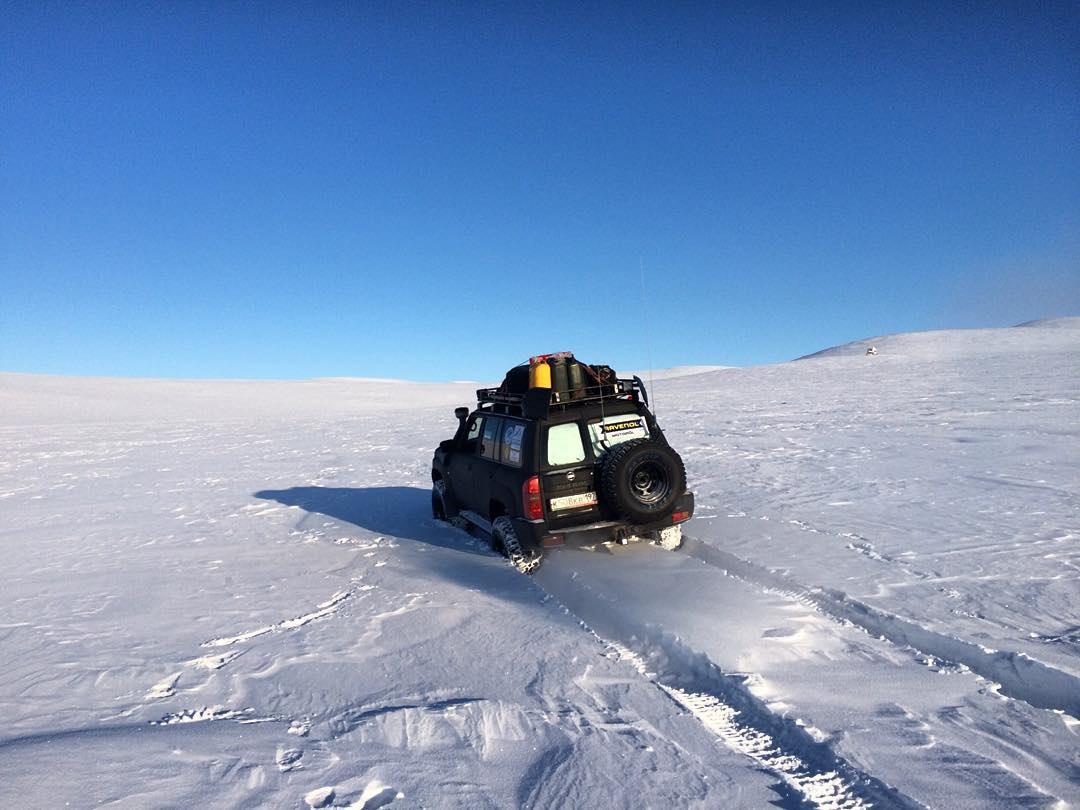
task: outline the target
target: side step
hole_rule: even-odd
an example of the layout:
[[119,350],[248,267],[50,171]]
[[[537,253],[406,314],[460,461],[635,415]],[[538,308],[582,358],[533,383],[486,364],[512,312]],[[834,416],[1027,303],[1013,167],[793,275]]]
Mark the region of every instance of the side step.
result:
[[470,510],[460,510],[459,515],[473,525],[490,535],[492,531],[492,523],[480,515]]

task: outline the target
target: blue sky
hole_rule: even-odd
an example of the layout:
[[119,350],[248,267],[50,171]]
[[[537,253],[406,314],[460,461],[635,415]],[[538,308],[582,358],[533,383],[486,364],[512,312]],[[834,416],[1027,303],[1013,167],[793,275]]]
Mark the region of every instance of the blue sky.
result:
[[0,15],[0,370],[72,374],[179,377],[393,376],[420,380],[492,379],[531,354],[570,348],[585,360],[633,368],[681,364],[754,364],[784,360],[864,336],[921,329],[1005,325],[1080,311],[1080,5],[1069,4],[503,3],[60,3],[8,1]]

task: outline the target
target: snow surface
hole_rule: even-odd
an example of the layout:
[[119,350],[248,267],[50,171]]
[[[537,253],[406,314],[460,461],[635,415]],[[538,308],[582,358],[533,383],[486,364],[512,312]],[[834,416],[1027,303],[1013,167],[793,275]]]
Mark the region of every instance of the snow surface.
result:
[[1001,329],[880,336],[788,364],[658,377],[659,419],[686,461],[699,510],[678,553],[643,545],[551,552],[535,577],[520,576],[476,538],[429,517],[430,450],[454,429],[452,407],[470,402],[475,385],[334,379],[302,382],[187,382],[0,375],[0,542],[6,567],[0,609],[0,807],[464,807],[1080,807],[1080,318]]

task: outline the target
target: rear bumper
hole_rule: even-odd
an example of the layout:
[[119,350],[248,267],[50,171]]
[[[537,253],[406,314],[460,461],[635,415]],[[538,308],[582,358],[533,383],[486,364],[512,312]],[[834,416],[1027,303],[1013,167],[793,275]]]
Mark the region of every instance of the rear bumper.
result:
[[616,542],[622,539],[656,531],[688,521],[694,514],[694,493],[687,491],[677,500],[671,513],[661,520],[646,524],[634,524],[624,521],[602,521],[551,530],[544,521],[534,523],[518,518],[514,519],[520,541],[536,549],[567,546],[576,547],[588,546],[606,542]]

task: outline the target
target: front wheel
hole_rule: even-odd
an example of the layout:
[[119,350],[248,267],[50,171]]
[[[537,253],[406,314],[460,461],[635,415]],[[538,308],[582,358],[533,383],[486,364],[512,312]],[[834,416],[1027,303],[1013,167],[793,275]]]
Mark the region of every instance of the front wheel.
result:
[[504,516],[495,519],[492,524],[492,546],[501,551],[518,571],[528,574],[536,570],[540,564],[542,557],[538,552],[527,553],[522,547],[512,520]]
[[432,512],[435,519],[447,522],[459,529],[465,527],[467,521],[460,517],[452,499],[447,492],[445,481],[438,481],[433,484],[432,491]]

